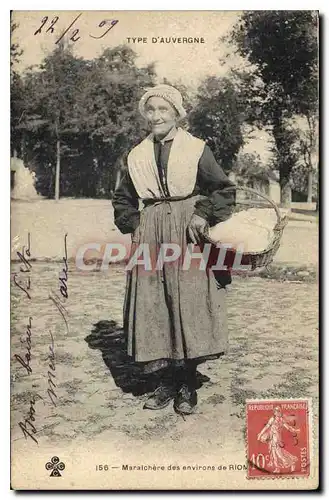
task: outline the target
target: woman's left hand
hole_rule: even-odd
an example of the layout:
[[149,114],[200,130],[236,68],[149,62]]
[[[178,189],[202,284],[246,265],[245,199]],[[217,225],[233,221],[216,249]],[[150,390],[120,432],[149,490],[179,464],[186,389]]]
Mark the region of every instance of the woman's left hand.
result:
[[202,239],[202,237],[207,231],[209,226],[207,221],[201,217],[195,214],[192,217],[190,222],[188,226],[188,233],[191,240],[194,244],[196,244],[201,243]]

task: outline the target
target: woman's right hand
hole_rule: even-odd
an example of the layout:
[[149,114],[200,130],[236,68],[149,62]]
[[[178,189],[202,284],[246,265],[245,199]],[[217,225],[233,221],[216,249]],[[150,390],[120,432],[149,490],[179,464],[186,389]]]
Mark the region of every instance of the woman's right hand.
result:
[[196,244],[196,245],[201,243],[204,236],[208,231],[208,227],[209,227],[208,223],[205,219],[201,217],[194,213],[188,225],[188,234],[190,239],[192,243]]

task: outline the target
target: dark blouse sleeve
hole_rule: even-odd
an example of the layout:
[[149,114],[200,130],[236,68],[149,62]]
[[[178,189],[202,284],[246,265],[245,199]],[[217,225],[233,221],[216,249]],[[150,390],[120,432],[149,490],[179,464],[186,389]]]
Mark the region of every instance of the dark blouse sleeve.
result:
[[112,203],[114,210],[114,220],[115,224],[122,233],[133,233],[139,224],[140,218],[139,205],[138,196],[129,174],[127,166],[121,172],[121,179],[119,184],[114,193]]
[[230,181],[216,160],[208,145],[205,145],[203,153],[199,161],[197,179],[196,183],[200,193],[208,197],[204,199],[198,200],[195,205],[195,213],[208,221],[211,226],[227,219],[231,216],[235,202],[235,188],[226,192],[223,189],[230,187],[234,187],[234,183]]

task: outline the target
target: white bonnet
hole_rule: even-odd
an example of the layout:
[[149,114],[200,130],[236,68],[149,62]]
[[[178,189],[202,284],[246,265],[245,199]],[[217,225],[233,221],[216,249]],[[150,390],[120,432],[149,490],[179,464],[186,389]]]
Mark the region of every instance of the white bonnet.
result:
[[181,119],[186,116],[186,112],[183,106],[183,101],[181,93],[175,88],[169,85],[161,84],[154,87],[147,89],[146,93],[142,97],[139,102],[139,110],[143,117],[146,118],[145,106],[148,99],[154,96],[163,98],[171,104],[175,108],[179,115]]

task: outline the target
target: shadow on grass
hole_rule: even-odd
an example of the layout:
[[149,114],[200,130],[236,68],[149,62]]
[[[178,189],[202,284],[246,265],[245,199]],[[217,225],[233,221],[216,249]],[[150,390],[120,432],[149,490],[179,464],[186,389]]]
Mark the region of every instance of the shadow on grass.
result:
[[[143,364],[134,362],[127,354],[127,337],[124,332],[122,327],[112,320],[102,320],[95,324],[91,333],[85,339],[91,349],[97,349],[101,351],[104,362],[109,369],[114,380],[117,386],[121,388],[124,393],[131,393],[135,396],[139,396],[148,393],[152,392],[159,386],[163,374],[162,370],[148,374],[143,373]],[[209,382],[210,378],[197,372],[198,389],[205,382]]]
[[156,388],[159,383],[159,377],[154,374],[145,375],[142,370],[142,367],[133,361],[127,354],[127,337],[124,333],[123,329],[113,320],[102,320],[95,324],[91,333],[85,339],[91,349],[97,349],[101,351],[104,362],[109,369],[114,380],[117,386],[121,388],[123,392],[129,392],[136,396],[151,392]]

